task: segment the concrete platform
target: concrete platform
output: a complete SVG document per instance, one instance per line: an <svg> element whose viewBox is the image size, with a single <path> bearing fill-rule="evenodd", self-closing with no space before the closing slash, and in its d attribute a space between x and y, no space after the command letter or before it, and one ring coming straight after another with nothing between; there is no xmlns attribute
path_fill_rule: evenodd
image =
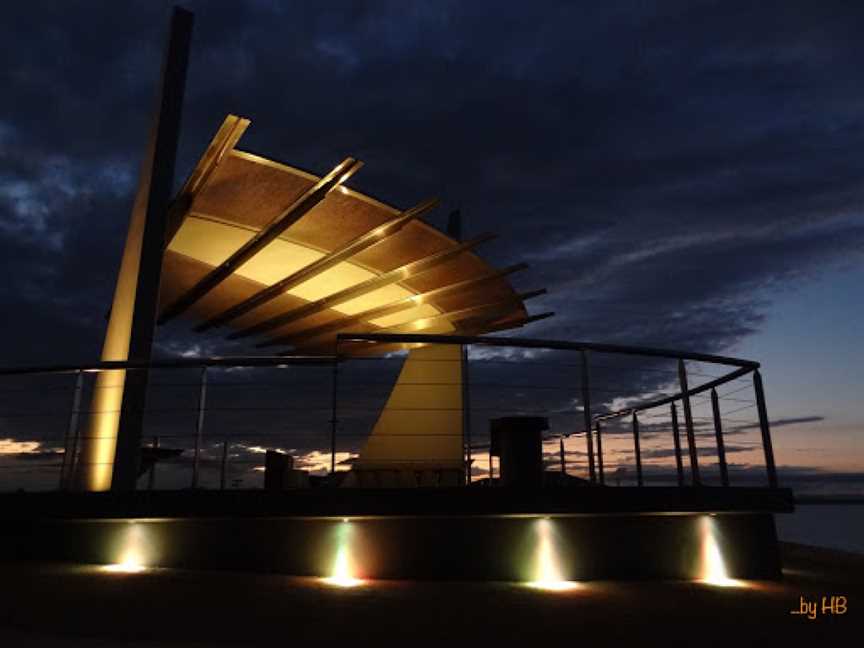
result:
<svg viewBox="0 0 864 648"><path fill-rule="evenodd" d="M772 512L792 507L784 491L763 489L710 489L598 488L511 490L502 487L415 490L345 490L312 489L283 493L137 493L123 498L112 495L22 495L7 499L0 521L0 552L17 560L115 564L132 551L144 565L185 569L236 570L311 576L327 575L340 554L349 556L358 575L376 579L529 581L544 551L562 580L611 579L692 579L705 570L713 552L722 557L725 571L732 578L779 579L781 566Z"/></svg>
<svg viewBox="0 0 864 648"><path fill-rule="evenodd" d="M792 512L795 503L790 489L729 487L570 487L527 489L473 486L456 488L372 489L309 488L274 493L260 490L196 491L139 491L123 495L108 493L64 493L60 492L0 494L0 519L28 519L36 517L69 518L313 516L459 515L578 514L727 512L766 513Z"/></svg>

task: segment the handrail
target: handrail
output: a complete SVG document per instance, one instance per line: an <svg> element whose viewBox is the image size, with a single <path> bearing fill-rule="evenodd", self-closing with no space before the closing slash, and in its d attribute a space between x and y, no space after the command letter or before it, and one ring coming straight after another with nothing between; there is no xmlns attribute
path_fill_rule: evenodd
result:
<svg viewBox="0 0 864 648"><path fill-rule="evenodd" d="M211 367L261 367L291 365L331 365L336 358L332 356L237 356L225 357L217 356L215 357L188 357L160 359L149 362L131 361L104 361L74 365L70 364L46 366L0 367L0 375L60 374L82 372L86 373L110 370L139 369L181 369Z"/></svg>
<svg viewBox="0 0 864 648"><path fill-rule="evenodd" d="M336 341L361 341L387 343L425 343L475 345L577 351L592 351L596 352L680 359L729 365L753 370L761 367L758 362L716 355L658 348L629 346L586 342L570 342L557 340L488 336L457 336L430 334L350 333L339 333Z"/></svg>
<svg viewBox="0 0 864 648"><path fill-rule="evenodd" d="M675 394L653 401L632 407L626 408L602 415L596 416L592 419L596 422L617 418L664 405L680 400L686 395L682 392ZM748 374L755 370L749 367L742 367L723 376L694 388L687 390L686 396L690 397L704 392Z"/></svg>

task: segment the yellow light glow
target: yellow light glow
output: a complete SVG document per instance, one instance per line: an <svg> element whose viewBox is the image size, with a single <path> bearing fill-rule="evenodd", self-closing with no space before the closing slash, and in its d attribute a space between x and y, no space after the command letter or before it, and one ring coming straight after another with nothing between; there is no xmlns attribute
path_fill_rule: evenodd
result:
<svg viewBox="0 0 864 648"><path fill-rule="evenodd" d="M103 571L114 573L139 573L147 570L147 567L137 562L135 557L130 557L123 560L123 562L104 566L102 568Z"/></svg>
<svg viewBox="0 0 864 648"><path fill-rule="evenodd" d="M354 535L354 530L349 520L343 519L337 530L336 553L330 577L322 578L322 582L329 585L346 588L355 587L363 584L364 580L356 577L354 561L350 545Z"/></svg>
<svg viewBox="0 0 864 648"><path fill-rule="evenodd" d="M115 453L125 379L125 370L101 371L95 379L87 431L82 437L78 465L78 486L88 491L108 491L111 486ZM108 344L110 335L106 335L106 347Z"/></svg>
<svg viewBox="0 0 864 648"><path fill-rule="evenodd" d="M142 528L137 524L130 524L123 534L122 546L119 561L102 567L103 571L115 573L139 573L148 570L145 558L145 546L146 544Z"/></svg>
<svg viewBox="0 0 864 648"><path fill-rule="evenodd" d="M746 583L729 577L727 569L718 541L719 532L715 520L710 516L700 516L699 522L700 542L700 550L699 573L698 581L710 585L722 587L745 587Z"/></svg>
<svg viewBox="0 0 864 648"><path fill-rule="evenodd" d="M241 227L215 221L199 215L190 215L172 240L169 250L214 266L220 265L235 251L253 237L254 231ZM279 237L267 245L252 258L238 268L235 274L265 285L270 285L322 258L324 252ZM292 288L288 293L307 301L315 301L378 276L377 274L357 264L345 261ZM344 315L352 315L413 296L414 292L398 285L392 284L332 307ZM440 312L433 307L432 313Z"/></svg>
<svg viewBox="0 0 864 648"><path fill-rule="evenodd" d="M579 588L579 583L566 580L556 542L552 520L544 518L536 521L535 526L536 530L535 571L535 579L525 584L530 587L550 591L567 591Z"/></svg>
<svg viewBox="0 0 864 648"><path fill-rule="evenodd" d="M433 317L439 314L438 310L430 304L417 303L419 304L393 314L377 318L369 321L373 324L380 327L386 327L399 326L410 322L419 318L426 318Z"/></svg>

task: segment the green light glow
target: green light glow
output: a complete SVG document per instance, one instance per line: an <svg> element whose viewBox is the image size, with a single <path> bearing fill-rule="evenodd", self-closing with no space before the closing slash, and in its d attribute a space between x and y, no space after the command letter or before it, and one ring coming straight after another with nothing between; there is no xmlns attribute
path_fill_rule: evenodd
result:
<svg viewBox="0 0 864 648"><path fill-rule="evenodd" d="M354 531L353 526L349 520L344 519L337 529L336 552L330 576L322 579L324 583L339 587L354 587L364 584L363 580L356 577L356 572L351 547Z"/></svg>

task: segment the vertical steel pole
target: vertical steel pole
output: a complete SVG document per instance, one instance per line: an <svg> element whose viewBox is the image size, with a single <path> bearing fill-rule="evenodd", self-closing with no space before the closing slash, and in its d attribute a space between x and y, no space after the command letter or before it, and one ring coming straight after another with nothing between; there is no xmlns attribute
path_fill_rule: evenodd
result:
<svg viewBox="0 0 864 648"><path fill-rule="evenodd" d="M71 411L64 442L64 451L61 466L59 485L60 490L67 488L70 475L74 475L74 460L77 453L80 407L82 395L84 373L79 370L76 374Z"/></svg>
<svg viewBox="0 0 864 648"><path fill-rule="evenodd" d="M699 486L701 482L699 472L697 450L696 446L688 384L685 364L683 359L678 359L678 368L679 382L681 391L689 453L691 469L691 478L693 485Z"/></svg>
<svg viewBox="0 0 864 648"><path fill-rule="evenodd" d="M632 428L634 440L635 457L637 476L637 485L641 487L643 484L643 479L639 433L639 423L636 412L634 410L632 417Z"/></svg>
<svg viewBox="0 0 864 648"><path fill-rule="evenodd" d="M597 465L599 473L599 483L604 486L605 483L602 444L601 424L597 421L596 425L597 441Z"/></svg>
<svg viewBox="0 0 864 648"><path fill-rule="evenodd" d="M716 389L711 389L711 400L716 441L721 482L724 487L729 487L728 469L726 459L724 442L719 404L719 400Z"/></svg>
<svg viewBox="0 0 864 648"><path fill-rule="evenodd" d="M671 407L671 417L674 445L677 473L678 485L680 487L684 486L684 477L679 428L676 405L672 402Z"/></svg>
<svg viewBox="0 0 864 648"><path fill-rule="evenodd" d="M155 487L155 478L157 459L157 453L155 452L159 447L159 437L154 435L153 440L153 445L154 453L153 462L150 469L149 474L148 490L153 491Z"/></svg>
<svg viewBox="0 0 864 648"><path fill-rule="evenodd" d="M139 190L144 200L138 207L145 211L140 245L140 256L131 303L132 314L127 356L129 360L148 363L151 359L159 300L160 280L166 243L167 213L172 198L175 166L179 137L194 14L175 6L172 16L159 89L159 98L147 157L142 168ZM111 484L111 490L122 492L134 491L137 482L149 373L146 368L126 373Z"/></svg>
<svg viewBox="0 0 864 648"><path fill-rule="evenodd" d="M220 473L220 490L225 490L226 486L226 475L228 454L228 450L229 442L227 436L223 441L223 445L221 462Z"/></svg>
<svg viewBox="0 0 864 648"><path fill-rule="evenodd" d="M336 458L337 418L338 388L338 364L339 360L338 353L338 347L339 343L338 338L335 346L332 373L332 398L331 421L331 437L330 441L331 449L331 456L330 475L335 474Z"/></svg>
<svg viewBox="0 0 864 648"><path fill-rule="evenodd" d="M583 410L584 428L586 432L586 439L589 474L589 479L592 484L596 482L594 458L593 443L592 437L593 431L591 411L590 386L589 379L589 365L587 351L581 349L581 379Z"/></svg>
<svg viewBox="0 0 864 648"><path fill-rule="evenodd" d="M198 404L198 413L196 427L196 434L194 452L192 483L192 489L198 488L199 484L200 456L200 451L202 443L204 421L206 402L207 372L207 367L203 366L201 373L200 386Z"/></svg>
<svg viewBox="0 0 864 648"><path fill-rule="evenodd" d="M467 345L461 345L461 354L462 362L461 366L463 429L465 446L466 468L466 484L471 485L471 474L473 461L471 443L472 443L471 432L470 409L470 384Z"/></svg>
<svg viewBox="0 0 864 648"><path fill-rule="evenodd" d="M763 447L769 484L770 488L776 488L778 483L774 458L768 418L761 375L758 370L754 370L753 375L753 382L757 405Z"/></svg>

